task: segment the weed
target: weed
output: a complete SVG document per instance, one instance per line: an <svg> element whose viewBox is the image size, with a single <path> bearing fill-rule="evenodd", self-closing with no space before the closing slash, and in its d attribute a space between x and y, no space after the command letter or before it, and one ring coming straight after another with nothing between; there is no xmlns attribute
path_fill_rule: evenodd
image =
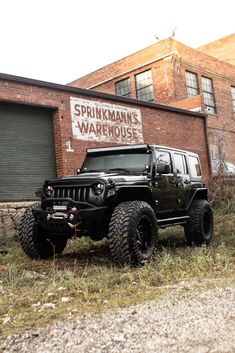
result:
<svg viewBox="0 0 235 353"><path fill-rule="evenodd" d="M215 220L215 235L213 243L209 246L196 248L188 246L184 239L183 228L177 227L160 231L160 239L153 259L140 268L121 268L112 263L106 240L94 243L88 239L70 240L63 255L47 260L36 261L25 257L17 241L6 244L0 244L2 251L0 257L0 333L4 335L17 330L40 326L53 320L66 317L72 313L80 313L133 304L149 299L153 299L165 293L165 289L181 281L196 279L202 282L209 278L224 278L233 279L235 271L235 214L222 214L216 211Z"/></svg>

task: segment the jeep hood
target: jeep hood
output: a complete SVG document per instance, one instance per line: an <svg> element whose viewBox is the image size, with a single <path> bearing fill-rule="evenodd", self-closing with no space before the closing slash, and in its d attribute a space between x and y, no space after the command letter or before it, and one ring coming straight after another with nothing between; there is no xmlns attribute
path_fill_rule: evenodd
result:
<svg viewBox="0 0 235 353"><path fill-rule="evenodd" d="M82 173L76 176L69 176L51 180L46 182L48 186L49 185L59 186L59 185L63 186L70 185L90 185L96 182L104 181L105 182L113 182L118 185L120 183L134 183L143 182L150 178L149 177L149 176L141 174L132 174L126 173L124 172L120 174L120 172L108 172L110 173L104 172L90 172L88 173Z"/></svg>

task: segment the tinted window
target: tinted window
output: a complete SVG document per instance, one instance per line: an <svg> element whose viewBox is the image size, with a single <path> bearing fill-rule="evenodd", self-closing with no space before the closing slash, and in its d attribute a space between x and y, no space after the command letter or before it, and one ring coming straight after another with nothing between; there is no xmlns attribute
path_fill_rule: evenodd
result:
<svg viewBox="0 0 235 353"><path fill-rule="evenodd" d="M83 171L106 171L112 169L123 169L121 168L127 169L131 171L135 171L144 172L146 165L150 165L150 154L146 152L147 153L119 153L109 154L105 155L105 154L95 156L89 156L85 158L84 164L82 168Z"/></svg>
<svg viewBox="0 0 235 353"><path fill-rule="evenodd" d="M189 156L189 162L191 173L192 177L201 176L201 170L199 160L197 157Z"/></svg>
<svg viewBox="0 0 235 353"><path fill-rule="evenodd" d="M187 170L185 156L181 154L174 154L174 159L176 172L179 174L187 174Z"/></svg>
<svg viewBox="0 0 235 353"><path fill-rule="evenodd" d="M161 151L157 151L156 154L156 160L157 164L169 165L170 167L170 173L172 173L172 165L170 153Z"/></svg>

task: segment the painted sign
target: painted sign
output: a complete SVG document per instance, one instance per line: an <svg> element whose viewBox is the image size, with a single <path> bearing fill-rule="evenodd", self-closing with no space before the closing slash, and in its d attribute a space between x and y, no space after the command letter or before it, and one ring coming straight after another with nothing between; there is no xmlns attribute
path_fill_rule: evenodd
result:
<svg viewBox="0 0 235 353"><path fill-rule="evenodd" d="M123 144L126 143L130 144L143 143L142 124L141 113L139 109L118 105L82 99L71 97L70 100L72 124L73 137L80 140L97 141L117 143Z"/></svg>

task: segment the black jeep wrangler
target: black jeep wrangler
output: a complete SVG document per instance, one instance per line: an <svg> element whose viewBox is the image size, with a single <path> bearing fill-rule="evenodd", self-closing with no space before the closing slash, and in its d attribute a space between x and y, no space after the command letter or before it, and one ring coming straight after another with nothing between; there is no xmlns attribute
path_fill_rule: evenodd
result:
<svg viewBox="0 0 235 353"><path fill-rule="evenodd" d="M171 226L180 225L184 227L186 238L189 244L201 245L210 243L213 232L213 213L207 198L207 189L203 183L200 162L197 154L176 149L155 145L141 144L137 145L88 149L87 154L82 167L75 176L46 181L43 186L36 194L41 197L41 202L33 205L27 209L22 218L20 226L19 238L23 249L31 258L38 259L48 258L63 251L69 238L76 236L87 236L95 240L100 240L105 237L108 239L110 250L115 261L121 264L139 265L150 258L155 248L158 227L163 228Z"/></svg>

